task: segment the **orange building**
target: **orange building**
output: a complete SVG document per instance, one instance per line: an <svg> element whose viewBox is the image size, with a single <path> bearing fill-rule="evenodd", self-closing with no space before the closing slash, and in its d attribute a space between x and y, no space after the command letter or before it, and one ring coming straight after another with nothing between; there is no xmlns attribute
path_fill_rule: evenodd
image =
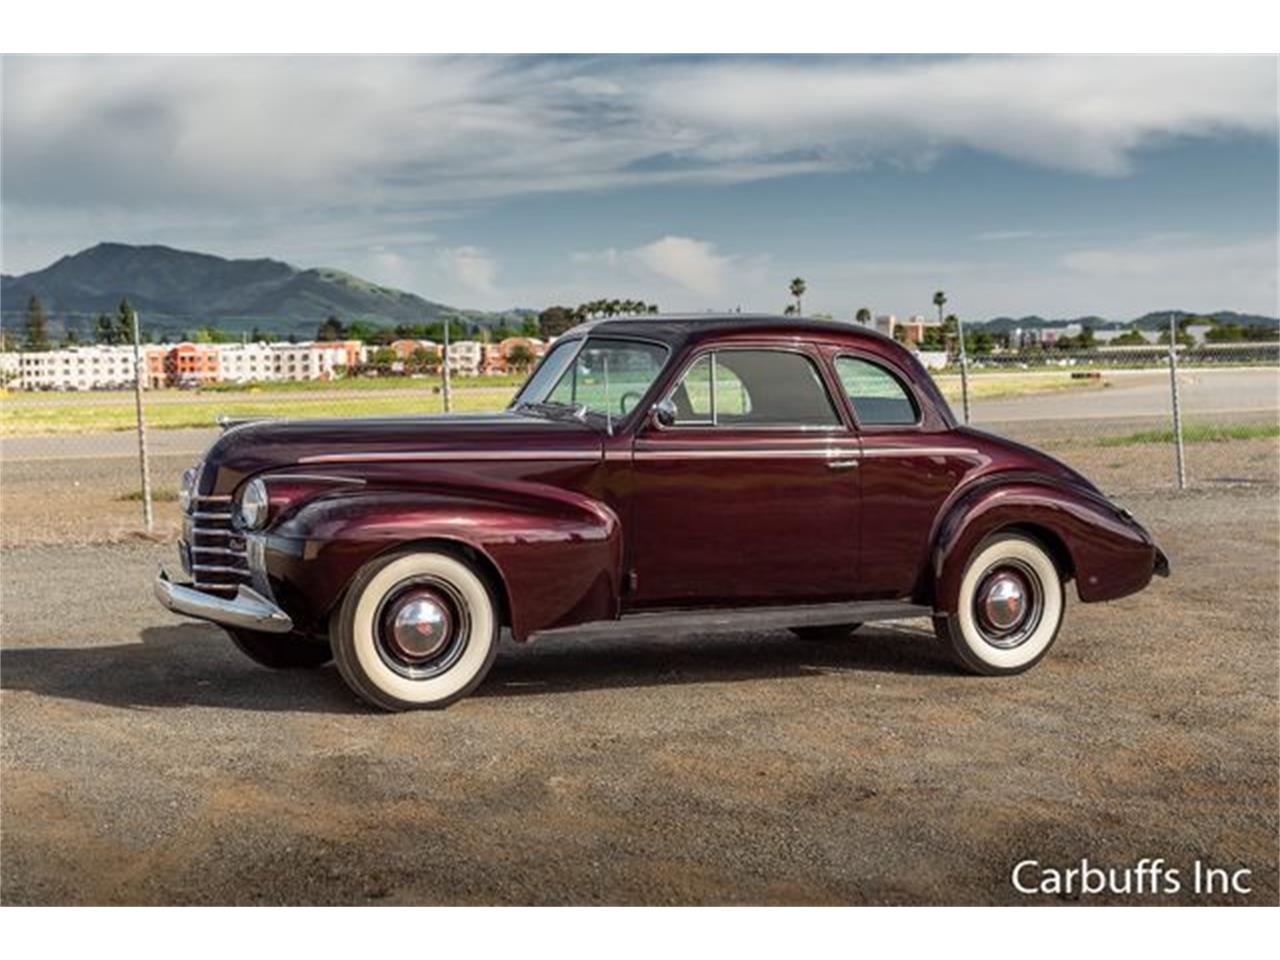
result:
<svg viewBox="0 0 1280 960"><path fill-rule="evenodd" d="M173 386L204 385L219 381L221 371L219 346L211 344L198 344L185 342L172 347L165 358L165 367L168 383Z"/></svg>
<svg viewBox="0 0 1280 960"><path fill-rule="evenodd" d="M544 355L546 351L546 343L538 338L512 337L495 344L484 344L483 373L491 375L497 375L516 372L522 372ZM513 362L513 355L519 358L521 353L525 354L522 362Z"/></svg>

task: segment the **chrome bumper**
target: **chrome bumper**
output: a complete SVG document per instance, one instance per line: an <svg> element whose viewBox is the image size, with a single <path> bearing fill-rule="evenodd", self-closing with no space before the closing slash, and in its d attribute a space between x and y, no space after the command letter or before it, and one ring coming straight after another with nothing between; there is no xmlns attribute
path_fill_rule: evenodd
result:
<svg viewBox="0 0 1280 960"><path fill-rule="evenodd" d="M224 598L200 591L190 586L173 582L162 568L154 582L154 592L160 603L172 612L221 624L272 633L287 633L293 629L292 619L280 608L249 587L240 585L234 598Z"/></svg>

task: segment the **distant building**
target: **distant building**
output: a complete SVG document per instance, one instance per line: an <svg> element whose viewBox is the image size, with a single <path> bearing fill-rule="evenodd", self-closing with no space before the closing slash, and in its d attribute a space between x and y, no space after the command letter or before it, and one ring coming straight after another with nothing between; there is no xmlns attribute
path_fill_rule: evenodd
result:
<svg viewBox="0 0 1280 960"><path fill-rule="evenodd" d="M546 343L540 339L528 337L510 337L496 344L484 344L484 352L483 373L490 375L501 375L517 371L512 362L512 355L522 348L534 363L546 353Z"/></svg>
<svg viewBox="0 0 1280 960"><path fill-rule="evenodd" d="M401 339L392 342L389 346L395 353L399 361L409 361L418 350L424 350L434 357L439 357L442 348L435 342L427 339Z"/></svg>
<svg viewBox="0 0 1280 960"><path fill-rule="evenodd" d="M16 358L17 385L24 390L84 390L120 388L133 385L135 377L133 347L120 345L89 345L39 352L28 352L7 355ZM151 353L158 348L148 345L144 352L144 368L149 370ZM150 376L144 376L143 387L150 385ZM5 365L14 366L14 360L7 360Z"/></svg>
<svg viewBox="0 0 1280 960"><path fill-rule="evenodd" d="M165 358L165 368L168 385L182 387L206 385L221 381L221 356L220 345L185 342L176 345L169 350Z"/></svg>
<svg viewBox="0 0 1280 960"><path fill-rule="evenodd" d="M275 369L275 353L269 344L260 342L242 344L223 344L219 346L223 382L239 383L262 382L279 379Z"/></svg>
<svg viewBox="0 0 1280 960"><path fill-rule="evenodd" d="M871 324L872 328L886 336L904 343L919 345L923 341L926 329L931 326L938 326L937 320L931 321L920 315L913 315L904 321L899 321L895 315L889 314L877 316Z"/></svg>
<svg viewBox="0 0 1280 960"><path fill-rule="evenodd" d="M449 370L451 374L467 376L477 376L483 367L485 356L484 344L474 340L463 340L450 343L448 350L448 360Z"/></svg>

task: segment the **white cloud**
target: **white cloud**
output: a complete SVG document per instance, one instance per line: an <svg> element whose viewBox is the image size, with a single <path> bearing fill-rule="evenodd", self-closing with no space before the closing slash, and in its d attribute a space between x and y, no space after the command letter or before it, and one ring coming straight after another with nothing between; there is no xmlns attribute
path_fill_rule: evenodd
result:
<svg viewBox="0 0 1280 960"><path fill-rule="evenodd" d="M654 284L673 286L685 300L690 293L704 301L704 305L716 303L739 288L759 266L759 260L719 253L715 244L684 236L666 235L648 244L624 250L609 248L600 251L575 253L571 255L572 262L601 271L617 272L654 288Z"/></svg>
<svg viewBox="0 0 1280 960"><path fill-rule="evenodd" d="M497 262L482 250L473 246L461 246L442 250L439 255L441 263L457 282L470 293L488 298L494 297L497 293L496 283L498 271Z"/></svg>

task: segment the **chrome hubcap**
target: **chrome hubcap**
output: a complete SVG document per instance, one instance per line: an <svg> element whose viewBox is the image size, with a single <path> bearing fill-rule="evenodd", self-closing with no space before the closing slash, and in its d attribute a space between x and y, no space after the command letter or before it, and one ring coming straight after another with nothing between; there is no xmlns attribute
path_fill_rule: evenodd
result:
<svg viewBox="0 0 1280 960"><path fill-rule="evenodd" d="M377 652L384 664L403 677L416 680L437 676L453 666L466 648L471 626L466 601L451 584L434 577L422 577L404 581L389 592L375 615Z"/></svg>
<svg viewBox="0 0 1280 960"><path fill-rule="evenodd" d="M431 593L425 592L408 594L393 607L390 625L390 639L399 652L409 659L426 659L435 655L445 646L451 632L451 617L445 605Z"/></svg>
<svg viewBox="0 0 1280 960"><path fill-rule="evenodd" d="M986 642L998 648L1007 649L1019 646L1033 634L1039 625L1043 606L1043 591L1037 573L1019 560L1003 560L994 565L981 577L973 599L974 618L979 631Z"/></svg>
<svg viewBox="0 0 1280 960"><path fill-rule="evenodd" d="M1021 620L1026 608L1025 588L1019 579L1008 573L999 573L989 580L983 599L985 620L993 626L1002 630L1014 627Z"/></svg>

